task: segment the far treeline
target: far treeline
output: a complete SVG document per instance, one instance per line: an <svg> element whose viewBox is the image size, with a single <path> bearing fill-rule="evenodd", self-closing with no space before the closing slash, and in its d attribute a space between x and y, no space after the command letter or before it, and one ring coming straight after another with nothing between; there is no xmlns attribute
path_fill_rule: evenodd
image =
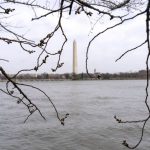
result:
<svg viewBox="0 0 150 150"><path fill-rule="evenodd" d="M43 79L52 80L83 80L90 80L94 79L105 80L118 80L141 79L146 79L146 70L141 70L137 72L127 72L113 73L93 73L89 74L94 78L90 78L88 74L84 73L81 73L73 75L72 73L56 74L50 74L46 73L38 74L22 74L18 75L16 79L23 80L45 80ZM5 80L5 78L1 73L0 76L0 80ZM11 77L15 76L13 74L9 74L10 78Z"/></svg>

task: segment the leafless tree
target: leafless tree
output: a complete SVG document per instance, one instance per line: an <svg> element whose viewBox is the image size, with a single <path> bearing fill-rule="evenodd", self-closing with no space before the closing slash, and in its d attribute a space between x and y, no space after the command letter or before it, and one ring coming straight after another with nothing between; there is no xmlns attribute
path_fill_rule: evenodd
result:
<svg viewBox="0 0 150 150"><path fill-rule="evenodd" d="M45 92L38 88L31 85L24 84L17 82L14 80L21 72L25 72L36 71L40 70L41 66L46 65L49 56L59 56L55 67L51 68L53 72L62 67L64 63L60 61L64 47L68 40L67 35L64 30L62 21L65 15L78 15L85 14L84 16L88 17L89 19L96 18L96 20L92 26L91 30L97 25L98 21L106 17L107 17L110 22L114 21L115 23L111 26L105 28L104 30L97 32L89 42L87 46L86 55L86 59L85 61L87 74L90 76L88 69L88 61L89 53L92 43L95 39L108 31L110 31L114 28L116 28L126 22L134 22L135 18L140 16L145 15L145 28L146 36L141 43L130 49L125 51L116 61L119 61L122 57L130 52L135 50L143 46L143 45L147 45L147 57L146 61L147 79L147 84L145 90L146 94L145 99L145 104L147 108L148 112L148 116L143 119L135 121L123 121L116 116L114 117L118 123L139 123L143 124L141 132L141 136L138 142L134 146L130 146L126 141L123 141L123 145L131 149L135 149L141 142L143 137L145 126L147 122L150 118L150 109L148 103L149 72L149 64L148 64L150 53L149 27L150 15L150 0L44 0L46 1L38 0L0 0L0 29L1 33L0 38L1 43L4 42L8 44L12 44L14 43L19 45L21 50L25 51L31 55L40 51L40 53L37 57L35 67L28 69L23 69L19 71L12 77L7 74L5 68L2 66L0 66L0 70L3 75L7 79L6 84L6 89L0 89L1 91L14 98L17 99L17 104L22 103L28 108L29 114L25 120L26 121L37 110L41 116L44 120L46 119L38 107L32 101L28 96L20 87L25 86L33 88L43 93L50 102L55 109L58 120L64 125L64 121L69 114L64 115L64 117L60 118L59 114L54 104L50 98ZM53 15L58 14L58 21L53 31L49 32L42 38L37 40L31 39L26 35L24 35L17 30L14 29L6 20L17 10L19 6L24 7L29 7L34 12L31 21L41 21L41 19ZM57 32L61 32L62 36L63 42L58 50L54 54L47 48L50 43ZM1 58L0 61L4 61L9 63L9 59L8 61L7 58ZM21 94L15 95L14 89L18 91Z"/></svg>

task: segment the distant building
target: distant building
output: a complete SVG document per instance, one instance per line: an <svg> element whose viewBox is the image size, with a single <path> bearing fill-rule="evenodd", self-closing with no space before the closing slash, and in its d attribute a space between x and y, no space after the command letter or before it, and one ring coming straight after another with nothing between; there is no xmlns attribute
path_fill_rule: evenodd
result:
<svg viewBox="0 0 150 150"><path fill-rule="evenodd" d="M77 63L77 44L75 40L73 42L73 73L74 75L77 74L77 66L78 68Z"/></svg>

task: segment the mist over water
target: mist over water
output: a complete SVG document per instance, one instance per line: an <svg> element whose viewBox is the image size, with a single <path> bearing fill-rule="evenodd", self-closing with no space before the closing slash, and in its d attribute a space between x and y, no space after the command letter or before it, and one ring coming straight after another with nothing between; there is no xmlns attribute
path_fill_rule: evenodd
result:
<svg viewBox="0 0 150 150"><path fill-rule="evenodd" d="M141 124L119 124L112 118L116 115L123 120L128 120L143 119L147 114L147 110L144 103L145 95L145 90L146 81L142 80L125 80L121 81L36 81L24 82L30 84L42 89L50 96L57 108L61 116L69 112L70 116L65 120L65 126L62 126L58 120L57 120L55 112L52 106L43 94L30 88L24 88L25 93L29 95L41 110L47 119L47 121L43 120L38 113L33 114L25 124L23 122L26 118L28 114L28 110L21 104L17 105L16 100L0 92L0 150L126 150L128 149L121 145L122 141L126 139L128 143L135 144L137 143L141 132ZM148 122L144 135L143 141L137 150L150 150L150 122ZM4 83L0 81L0 87L4 87Z"/></svg>

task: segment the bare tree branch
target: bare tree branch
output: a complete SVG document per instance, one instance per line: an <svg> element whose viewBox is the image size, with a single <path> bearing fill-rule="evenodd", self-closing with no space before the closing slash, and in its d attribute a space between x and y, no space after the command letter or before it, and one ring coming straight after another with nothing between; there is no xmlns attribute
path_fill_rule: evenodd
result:
<svg viewBox="0 0 150 150"><path fill-rule="evenodd" d="M145 41L139 45L133 48L126 51L117 59L116 58L116 62L119 60L125 55L130 52L134 50L136 50L142 46L147 43L147 40Z"/></svg>
<svg viewBox="0 0 150 150"><path fill-rule="evenodd" d="M47 0L47 4L44 6L41 0L41 4L35 0L27 0L23 1L19 0L2 0L0 3L0 30L8 34L1 34L0 41L10 44L15 43L20 46L21 50L22 50L32 55L38 51L38 55L36 59L36 63L30 68L20 70L16 72L14 76L9 76L3 66L0 66L0 72L6 79L5 89L0 89L0 91L4 93L17 100L18 104L22 103L28 109L29 113L24 122L28 120L32 114L37 111L44 120L46 119L38 107L33 103L31 98L23 91L21 87L26 87L31 88L43 93L55 110L56 116L59 121L63 126L65 119L69 116L68 112L62 119L55 105L49 96L45 92L38 88L31 85L16 82L14 79L16 79L20 73L24 72L39 71L42 66L46 65L49 60L49 56L58 56L57 61L54 67L52 67L53 73L63 66L64 62L61 61L62 54L66 44L68 42L68 38L63 27L63 15L79 15L83 12L87 18L95 18L96 15L97 18L93 27L94 28L98 21L106 16L109 18L110 22L115 19L119 22L111 26L110 26L103 30L98 32L92 37L87 46L86 53L86 58L85 62L86 66L86 71L89 76L91 76L88 67L89 52L92 44L95 39L108 31L110 31L125 23L125 22L134 21L134 19L145 14L146 18L145 24L146 26L146 38L143 42L128 50L123 53L116 61L120 60L124 56L128 53L141 47L147 44L147 48L148 52L146 62L147 80L145 90L145 104L147 108L148 114L144 119L135 120L131 121L123 121L116 116L113 118L119 123L138 123L142 124L141 134L139 140L135 145L131 143L131 145L126 142L126 139L122 143L123 145L131 149L137 148L143 139L145 127L150 118L150 108L148 103L148 99L149 77L149 68L150 46L149 36L150 8L150 1L142 0L62 0L56 1L52 3L52 7L48 3L52 2ZM43 18L58 13L58 21L55 26L53 30L51 30L47 33L43 37L38 39L38 42L23 35L18 31L17 32L11 28L9 23L5 22L9 17L11 13L12 14L16 11L17 7L15 6L29 7L34 13L31 21L39 21ZM51 52L48 48L52 39L60 30L63 41L61 45L55 52ZM1 57L0 61L10 62L6 59L2 59ZM123 15L119 15L121 10L123 10ZM19 94L14 91L16 90Z"/></svg>
<svg viewBox="0 0 150 150"><path fill-rule="evenodd" d="M4 59L0 59L0 61L10 62L9 61L9 60Z"/></svg>

